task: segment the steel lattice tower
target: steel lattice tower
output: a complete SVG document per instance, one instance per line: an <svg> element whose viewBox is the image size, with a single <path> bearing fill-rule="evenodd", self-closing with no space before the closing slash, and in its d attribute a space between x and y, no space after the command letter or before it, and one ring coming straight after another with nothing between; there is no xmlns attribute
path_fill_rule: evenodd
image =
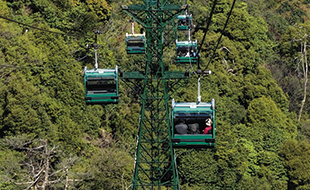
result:
<svg viewBox="0 0 310 190"><path fill-rule="evenodd" d="M141 101L141 109L139 121L139 127L134 171L133 174L132 189L180 189L179 184L174 152L171 141L171 121L169 115L169 107L170 93L172 88L176 88L178 82L189 77L188 72L165 70L163 58L164 48L175 41L175 21L178 15L187 9L187 5L172 5L170 0L144 0L144 4L130 5L123 5L122 8L125 12L145 28L147 41L146 54L146 62L142 63L144 67L144 71L123 72L120 77L139 94Z"/></svg>

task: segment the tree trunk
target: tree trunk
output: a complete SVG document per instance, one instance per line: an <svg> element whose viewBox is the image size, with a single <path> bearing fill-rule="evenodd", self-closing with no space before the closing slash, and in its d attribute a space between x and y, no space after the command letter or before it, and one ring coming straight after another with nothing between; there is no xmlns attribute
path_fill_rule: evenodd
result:
<svg viewBox="0 0 310 190"><path fill-rule="evenodd" d="M45 144L46 142L45 147L45 153L46 157L45 162L45 178L43 182L42 189L43 190L45 190L47 183L48 185L49 171L49 156L48 143L46 139Z"/></svg>
<svg viewBox="0 0 310 190"><path fill-rule="evenodd" d="M69 181L68 172L68 168L66 168L66 177L65 190L69 189L68 188Z"/></svg>
<svg viewBox="0 0 310 190"><path fill-rule="evenodd" d="M302 59L303 68L304 76L304 94L303 99L301 103L301 107L299 112L298 121L302 120L301 119L302 112L304 105L306 101L307 91L308 74L307 54L306 50L307 44L306 46L306 41L305 41L303 46Z"/></svg>

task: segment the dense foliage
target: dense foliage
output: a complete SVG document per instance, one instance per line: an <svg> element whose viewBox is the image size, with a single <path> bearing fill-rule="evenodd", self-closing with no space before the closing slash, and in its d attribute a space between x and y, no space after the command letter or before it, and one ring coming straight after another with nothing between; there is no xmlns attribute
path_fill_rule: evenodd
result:
<svg viewBox="0 0 310 190"><path fill-rule="evenodd" d="M130 187L134 158L140 105L137 96L124 83L120 83L121 103L114 105L86 105L84 101L83 74L84 67L92 68L94 61L93 51L85 46L94 42L94 29L101 29L104 33L98 36L98 43L102 45L98 50L99 68L114 68L116 64L123 69L134 70L140 67L138 63L144 60L144 56L130 56L125 53L124 34L132 31L127 16L119 7L122 1L96 0L0 0L0 15L13 20L27 24L23 25L4 19L0 19L0 145L0 189L24 189L30 186L32 181L36 181L36 175L48 164L50 170L43 174L37 185L49 189L126 189ZM222 31L233 0L219 0L217 4L207 36L202 46L201 63L203 68L211 61L208 69L212 70L212 75L202 78L202 101L208 101L214 97L217 108L216 147L212 149L176 150L178 168L182 189L310 189L310 126L309 121L310 101L306 99L301 122L296 121L301 105L305 76L300 57L307 57L308 50L302 52L301 45L309 42L310 18L308 11L310 1L286 0L243 0L237 1L225 31ZM197 26L191 37L201 42L203 38L203 28L206 24L213 2L200 0L188 1ZM194 76L172 96L177 101L195 101L197 94L196 77ZM166 60L174 55L174 50L167 50ZM214 49L222 32L223 36L217 50ZM167 67L174 69L173 61L168 62ZM135 24L135 30L139 31L142 27ZM38 30L27 26L34 26L44 30Z"/></svg>

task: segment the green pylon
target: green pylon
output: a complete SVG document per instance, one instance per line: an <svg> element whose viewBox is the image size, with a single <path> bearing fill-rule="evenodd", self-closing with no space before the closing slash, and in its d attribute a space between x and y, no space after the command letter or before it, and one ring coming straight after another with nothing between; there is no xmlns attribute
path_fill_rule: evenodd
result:
<svg viewBox="0 0 310 190"><path fill-rule="evenodd" d="M144 64L144 72L125 72L121 75L123 80L135 84L135 89L139 83L141 103L141 109L139 121L139 128L134 171L133 172L132 189L172 189L176 190L180 188L174 152L171 141L171 121L169 115L169 104L170 96L169 91L177 82L188 78L188 72L166 71L163 60L163 51L165 47L177 37L170 38L165 36L171 28L176 27L175 22L177 16L187 9L187 5L184 6L171 4L170 0L144 0L144 4L128 5L123 5L122 9L146 29L146 34L147 43L146 52L146 61ZM133 82L133 80L141 80L138 82Z"/></svg>

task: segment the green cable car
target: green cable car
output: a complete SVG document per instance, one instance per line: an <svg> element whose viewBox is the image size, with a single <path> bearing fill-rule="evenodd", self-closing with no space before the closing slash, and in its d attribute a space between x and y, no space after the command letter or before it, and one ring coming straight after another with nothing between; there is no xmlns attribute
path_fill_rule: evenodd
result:
<svg viewBox="0 0 310 190"><path fill-rule="evenodd" d="M172 123L172 136L171 140L174 148L196 148L211 147L215 146L215 102L213 98L211 102L198 102L176 103L172 99L172 111L171 115Z"/></svg>
<svg viewBox="0 0 310 190"><path fill-rule="evenodd" d="M188 30L192 28L192 15L180 15L176 18L178 19L178 24L177 29L180 30Z"/></svg>
<svg viewBox="0 0 310 190"><path fill-rule="evenodd" d="M84 75L85 100L87 104L99 104L118 103L119 101L118 77L118 74L117 65L115 69L92 69L88 70L85 66Z"/></svg>
<svg viewBox="0 0 310 190"><path fill-rule="evenodd" d="M145 33L141 34L130 34L126 33L126 48L127 54L144 54L145 52L146 46L146 42Z"/></svg>
<svg viewBox="0 0 310 190"><path fill-rule="evenodd" d="M195 41L177 41L176 39L176 62L178 63L187 64L196 63L198 62L197 49L197 40Z"/></svg>

